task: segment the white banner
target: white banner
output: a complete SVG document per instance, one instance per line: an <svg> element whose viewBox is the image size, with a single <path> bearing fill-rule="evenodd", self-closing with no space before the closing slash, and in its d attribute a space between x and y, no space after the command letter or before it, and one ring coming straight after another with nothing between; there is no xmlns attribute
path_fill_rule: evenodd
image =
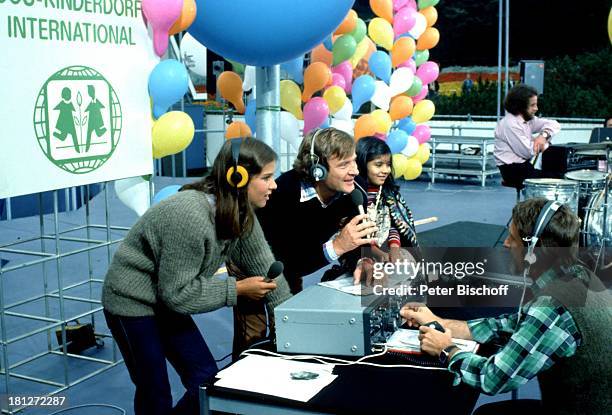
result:
<svg viewBox="0 0 612 415"><path fill-rule="evenodd" d="M152 44L141 16L140 1L130 0L0 0L0 198L10 197L152 173L151 125L150 104L147 88L149 74L159 59L154 55Z"/></svg>

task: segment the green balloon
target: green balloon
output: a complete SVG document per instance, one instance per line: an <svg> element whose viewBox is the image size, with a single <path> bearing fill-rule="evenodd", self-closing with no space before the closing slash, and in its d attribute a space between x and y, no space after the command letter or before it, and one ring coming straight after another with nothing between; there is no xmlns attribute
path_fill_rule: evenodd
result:
<svg viewBox="0 0 612 415"><path fill-rule="evenodd" d="M351 58L356 50L357 44L353 36L349 35L343 35L334 42L332 50L333 56L333 67Z"/></svg>
<svg viewBox="0 0 612 415"><path fill-rule="evenodd" d="M361 42L365 36L367 32L367 27L365 23L362 19L358 18L357 23L355 28L352 32L348 33L354 38L357 44Z"/></svg>
<svg viewBox="0 0 612 415"><path fill-rule="evenodd" d="M439 2L439 0L418 0L418 6L419 10L421 10L428 7L437 5Z"/></svg>
<svg viewBox="0 0 612 415"><path fill-rule="evenodd" d="M422 83L421 79L415 75L413 83L409 89L408 88L407 94L411 97L413 97L417 95L421 92L423 86Z"/></svg>
<svg viewBox="0 0 612 415"><path fill-rule="evenodd" d="M421 65L429 60L429 51L427 48L426 50L418 51L415 52L414 57L415 63L417 67Z"/></svg>

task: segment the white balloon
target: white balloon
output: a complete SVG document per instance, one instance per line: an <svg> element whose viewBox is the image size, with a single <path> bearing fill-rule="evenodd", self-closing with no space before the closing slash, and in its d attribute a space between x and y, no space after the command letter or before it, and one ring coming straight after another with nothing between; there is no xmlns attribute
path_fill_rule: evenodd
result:
<svg viewBox="0 0 612 415"><path fill-rule="evenodd" d="M351 135L355 134L354 133L354 124L352 120L349 120L333 118L331 122L331 126L337 129L345 132Z"/></svg>
<svg viewBox="0 0 612 415"><path fill-rule="evenodd" d="M416 13L416 21L413 27L408 33L415 39L417 39L423 34L427 27L427 21L425 17L422 13Z"/></svg>
<svg viewBox="0 0 612 415"><path fill-rule="evenodd" d="M114 185L117 196L121 202L141 216L150 207L151 196L149 192L149 182L140 176L136 177L118 180L115 181Z"/></svg>
<svg viewBox="0 0 612 415"><path fill-rule="evenodd" d="M281 111L280 116L280 138L284 140L290 144L296 152L298 150L301 142L301 138L299 122L295 116L289 112Z"/></svg>
<svg viewBox="0 0 612 415"><path fill-rule="evenodd" d="M385 82L379 80L375 82L375 91L370 101L377 107L385 111L389 110L390 101L393 96L391 89Z"/></svg>
<svg viewBox="0 0 612 415"><path fill-rule="evenodd" d="M253 66L246 65L244 73L243 88L244 91L248 91L252 89L256 84L256 68Z"/></svg>
<svg viewBox="0 0 612 415"><path fill-rule="evenodd" d="M353 107L352 103L350 99L346 99L344 104L341 109L336 112L333 116L334 119L341 120L346 120L350 121L352 116L353 111Z"/></svg>
<svg viewBox="0 0 612 415"><path fill-rule="evenodd" d="M402 67L395 70L391 76L390 80L390 84L391 96L395 96L404 92L408 90L412 84L414 80L414 74L410 68Z"/></svg>
<svg viewBox="0 0 612 415"><path fill-rule="evenodd" d="M419 148L419 143L417 138L413 136L409 136L407 144L401 152L404 155L409 158L410 158L416 154Z"/></svg>
<svg viewBox="0 0 612 415"><path fill-rule="evenodd" d="M207 48L199 42L187 32L183 37L180 45L181 57L187 68L196 74L203 77L207 76L206 63L206 58Z"/></svg>

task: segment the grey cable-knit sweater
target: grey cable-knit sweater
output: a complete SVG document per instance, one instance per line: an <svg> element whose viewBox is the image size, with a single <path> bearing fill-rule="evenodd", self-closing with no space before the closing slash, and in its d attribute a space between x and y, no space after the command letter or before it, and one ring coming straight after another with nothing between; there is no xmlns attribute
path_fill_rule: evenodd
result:
<svg viewBox="0 0 612 415"><path fill-rule="evenodd" d="M274 259L257 219L250 233L235 241L218 241L216 235L214 217L215 211L206 194L195 190L186 190L179 193L150 208L132 228L115 254L106 276L102 296L102 304L107 311L120 316L154 316L154 306L162 301L169 309L186 314L201 313L236 304L236 280L231 277L224 279L213 276L217 269L229 258L247 276L265 276ZM271 309L291 296L284 275L276 277L277 288L266 295L266 299Z"/></svg>

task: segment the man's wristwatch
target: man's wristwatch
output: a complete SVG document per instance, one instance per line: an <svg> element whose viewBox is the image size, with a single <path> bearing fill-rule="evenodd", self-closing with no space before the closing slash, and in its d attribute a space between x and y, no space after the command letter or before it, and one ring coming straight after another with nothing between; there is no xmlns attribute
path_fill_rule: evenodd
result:
<svg viewBox="0 0 612 415"><path fill-rule="evenodd" d="M547 140L549 140L551 136L547 131L543 131L539 134L541 135Z"/></svg>
<svg viewBox="0 0 612 415"><path fill-rule="evenodd" d="M445 365L448 364L448 363L450 359L450 355L453 350L458 348L457 346L453 344L454 345L449 346L442 350L439 356L439 359L441 363Z"/></svg>

